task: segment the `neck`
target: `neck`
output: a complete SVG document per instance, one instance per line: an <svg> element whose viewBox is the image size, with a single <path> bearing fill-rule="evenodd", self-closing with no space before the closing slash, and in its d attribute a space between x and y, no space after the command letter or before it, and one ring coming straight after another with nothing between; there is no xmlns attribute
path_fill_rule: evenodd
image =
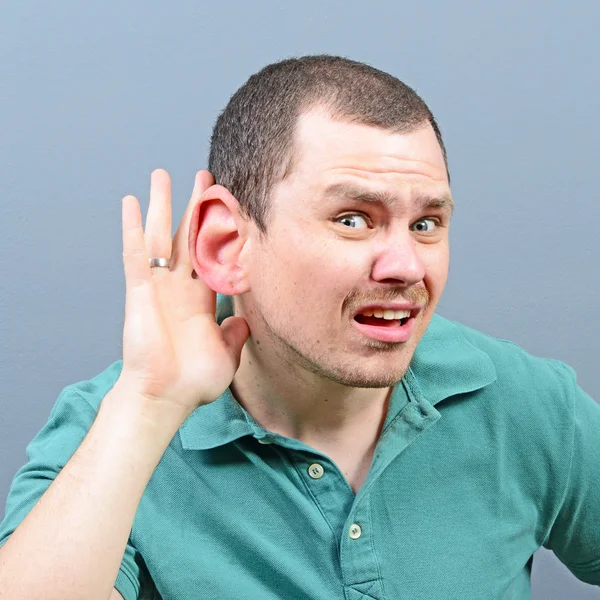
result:
<svg viewBox="0 0 600 600"><path fill-rule="evenodd" d="M357 388L349 387L327 379L282 359L278 353L255 343L250 337L243 350L239 367L231 385L232 392L237 400L258 423L267 430L302 441L314 447L337 446L345 441L360 444L371 443L378 438L387 414L391 388Z"/></svg>

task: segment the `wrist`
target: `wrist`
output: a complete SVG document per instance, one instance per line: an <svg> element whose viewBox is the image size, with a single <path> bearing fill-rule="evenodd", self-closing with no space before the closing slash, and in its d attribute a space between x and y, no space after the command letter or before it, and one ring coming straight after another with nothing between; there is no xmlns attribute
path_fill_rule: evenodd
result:
<svg viewBox="0 0 600 600"><path fill-rule="evenodd" d="M130 432L137 437L149 436L149 439L168 444L190 413L181 406L159 398L151 398L142 393L135 385L131 385L128 381L119 379L103 399L100 410L106 414L108 418L114 421L123 432Z"/></svg>

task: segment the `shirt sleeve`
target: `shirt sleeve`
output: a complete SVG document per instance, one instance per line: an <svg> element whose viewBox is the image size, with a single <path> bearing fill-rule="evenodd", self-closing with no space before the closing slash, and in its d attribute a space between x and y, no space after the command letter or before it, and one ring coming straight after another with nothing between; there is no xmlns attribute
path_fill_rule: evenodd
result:
<svg viewBox="0 0 600 600"><path fill-rule="evenodd" d="M0 547L5 544L10 536L31 510L78 448L96 418L97 410L70 385L61 392L52 410L47 422L26 448L28 462L17 471L8 493L5 516L0 525ZM144 590L151 586L142 558L129 539L116 581L115 586L125 600L136 600L140 597L145 597Z"/></svg>
<svg viewBox="0 0 600 600"><path fill-rule="evenodd" d="M600 406L576 384L574 371L567 367L573 381L573 435L571 448L564 451L571 451L570 469L561 504L549 533L543 545L554 552L558 557L578 579L590 584L600 585Z"/></svg>

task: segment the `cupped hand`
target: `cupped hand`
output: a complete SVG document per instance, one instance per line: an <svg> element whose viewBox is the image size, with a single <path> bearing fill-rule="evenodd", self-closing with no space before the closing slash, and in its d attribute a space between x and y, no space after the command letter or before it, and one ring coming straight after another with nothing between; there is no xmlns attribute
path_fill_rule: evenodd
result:
<svg viewBox="0 0 600 600"><path fill-rule="evenodd" d="M242 317L230 317L220 325L215 321L216 295L194 271L188 248L188 234L194 206L201 200L203 194L214 182L212 175L204 170L197 173L191 198L175 236L171 239L172 218L170 177L166 171L157 168L151 175L150 202L144 231L139 201L133 196L124 197L122 203L123 258L126 283L125 318L123 336L123 366L120 378L131 389L154 402L161 403L166 409L175 408L187 416L199 406L212 402L229 386L239 365L241 350L249 335L249 328ZM169 267L150 267L149 258L169 258Z"/></svg>

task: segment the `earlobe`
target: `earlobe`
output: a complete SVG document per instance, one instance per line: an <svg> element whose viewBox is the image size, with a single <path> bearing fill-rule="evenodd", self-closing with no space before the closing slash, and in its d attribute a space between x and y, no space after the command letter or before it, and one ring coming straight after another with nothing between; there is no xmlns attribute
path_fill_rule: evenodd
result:
<svg viewBox="0 0 600 600"><path fill-rule="evenodd" d="M240 263L241 254L246 240L245 220L240 215L239 204L227 189L219 185L212 185L202 196L194 208L191 220L189 234L189 252L195 271L213 291L226 295L237 295L248 291L247 278L243 267Z"/></svg>

